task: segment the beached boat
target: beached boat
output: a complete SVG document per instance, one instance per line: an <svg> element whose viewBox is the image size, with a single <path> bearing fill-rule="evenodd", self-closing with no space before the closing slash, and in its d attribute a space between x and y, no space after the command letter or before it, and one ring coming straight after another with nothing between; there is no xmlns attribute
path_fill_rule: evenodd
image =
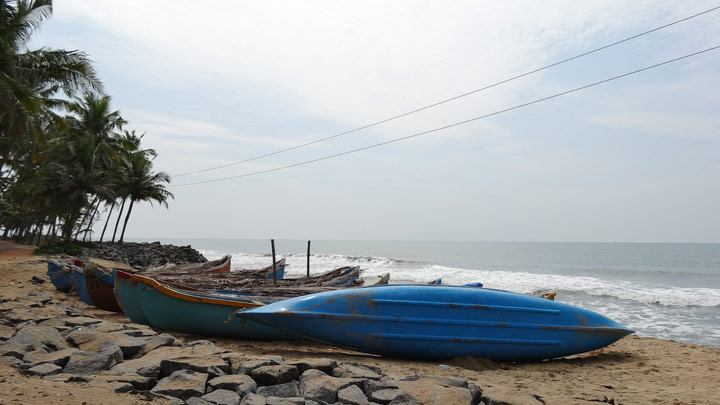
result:
<svg viewBox="0 0 720 405"><path fill-rule="evenodd" d="M136 273L133 277L136 282L134 290L137 305L141 313L142 323L155 327L208 336L221 336L248 339L277 340L297 339L297 335L263 324L238 318L237 314L248 308L260 306L265 304L246 295L224 294L199 291L181 290ZM121 275L117 280L123 280Z"/></svg>
<svg viewBox="0 0 720 405"><path fill-rule="evenodd" d="M139 302L138 295L138 283L135 279L133 273L117 269L112 272L115 283L115 287L114 291L116 299L122 311L132 322L149 326L149 322L145 316Z"/></svg>
<svg viewBox="0 0 720 405"><path fill-rule="evenodd" d="M57 290L72 294L76 294L80 297L81 301L89 305L95 305L89 295L84 274L81 266L85 265L83 261L69 257L55 259L45 259L48 265L48 275L51 281Z"/></svg>
<svg viewBox="0 0 720 405"><path fill-rule="evenodd" d="M77 294L81 301L90 306L96 305L90 296L85 275L82 267L76 265L72 265L73 276L77 281Z"/></svg>
<svg viewBox="0 0 720 405"><path fill-rule="evenodd" d="M553 358L591 351L608 345L631 333L629 329L602 315L585 309L532 296L482 288L421 285L393 285L387 286L349 289L325 292L287 300L248 310L239 315L248 321L255 321L289 331L310 339L341 347L385 356L422 359L446 359L461 356L483 357L501 361L532 361Z"/></svg>
<svg viewBox="0 0 720 405"><path fill-rule="evenodd" d="M71 268L70 269L70 264L60 260L50 259L45 259L48 267L47 274L56 289L63 292L67 292L76 291L77 287L77 281Z"/></svg>
<svg viewBox="0 0 720 405"><path fill-rule="evenodd" d="M112 272L114 280L114 296L120 308L131 321L140 324L151 325L144 313L143 308L140 304L138 289L138 281L135 277L137 273L115 269ZM177 284L183 277L198 280L206 280L214 278L231 277L235 276L245 278L241 275L246 272L243 270L237 272L227 273L184 273L156 272L146 273L151 277L159 282L173 282ZM276 262L276 269L284 269L285 265L285 259ZM211 288L216 284L206 282L204 287ZM267 268L260 270L267 271ZM256 270L249 270L250 273ZM183 285L183 287L192 287Z"/></svg>
<svg viewBox="0 0 720 405"><path fill-rule="evenodd" d="M148 276L160 282L167 283L182 288L187 288L217 291L217 290L241 292L250 288L270 288L286 286L349 286L358 282L360 271L358 266L351 267L347 266L335 269L319 275L290 279L279 279L275 280L263 278L249 278L244 271L235 271L230 273L214 274L165 274L158 276L152 274ZM277 268L284 268L284 259L278 263Z"/></svg>
<svg viewBox="0 0 720 405"><path fill-rule="evenodd" d="M115 312L123 312L118 303L114 293L115 281L111 269L93 263L92 266L87 266L83 269L88 293L93 303L99 308L106 311Z"/></svg>
<svg viewBox="0 0 720 405"><path fill-rule="evenodd" d="M216 260L201 263L179 264L168 264L161 266L148 268L145 272L154 274L161 273L170 273L174 274L189 273L228 273L231 269L231 255L226 255L221 258Z"/></svg>

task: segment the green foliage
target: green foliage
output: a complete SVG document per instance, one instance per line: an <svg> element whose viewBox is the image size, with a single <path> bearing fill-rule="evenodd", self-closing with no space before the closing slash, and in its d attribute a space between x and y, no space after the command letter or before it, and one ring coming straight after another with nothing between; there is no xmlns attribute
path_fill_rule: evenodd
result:
<svg viewBox="0 0 720 405"><path fill-rule="evenodd" d="M67 254L73 256L80 256L84 254L84 248L75 242L66 240L49 240L42 243L33 253L37 255L48 255Z"/></svg>

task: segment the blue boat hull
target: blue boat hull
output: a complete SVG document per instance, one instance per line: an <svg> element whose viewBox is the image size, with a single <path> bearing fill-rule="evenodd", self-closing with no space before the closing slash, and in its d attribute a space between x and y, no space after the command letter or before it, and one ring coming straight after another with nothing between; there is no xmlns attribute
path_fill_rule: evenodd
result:
<svg viewBox="0 0 720 405"><path fill-rule="evenodd" d="M532 361L553 358L591 351L610 344L633 331L598 313L569 305L530 296L501 291L464 287L421 285L404 285L360 288L319 293L287 300L245 311L242 315L245 319L265 323L297 334L310 339L345 348L392 357L423 359L446 359L461 356L482 357L500 361Z"/></svg>
<svg viewBox="0 0 720 405"><path fill-rule="evenodd" d="M77 281L77 291L78 295L82 302L86 304L91 306L95 306L89 294L87 286L87 281L82 269L73 265L73 276Z"/></svg>
<svg viewBox="0 0 720 405"><path fill-rule="evenodd" d="M252 306L262 305L258 303L251 303L247 298L237 297L230 297L226 294L217 294L195 291L191 293L181 291L164 286L151 285L141 280L137 284L136 291L139 305L150 326L206 336L220 336L247 339L278 340L299 339L296 335L264 324L245 320L237 315L246 309L237 305Z"/></svg>
<svg viewBox="0 0 720 405"><path fill-rule="evenodd" d="M47 273L52 283L56 288L57 290L68 293L77 289L77 281L74 276L74 272L63 268L56 263L51 261L47 261L48 268Z"/></svg>
<svg viewBox="0 0 720 405"><path fill-rule="evenodd" d="M127 273L116 270L113 270L113 277L115 281L115 292L116 298L122 310L132 322L145 325L151 325L144 313L139 301L137 290L138 288L138 283Z"/></svg>

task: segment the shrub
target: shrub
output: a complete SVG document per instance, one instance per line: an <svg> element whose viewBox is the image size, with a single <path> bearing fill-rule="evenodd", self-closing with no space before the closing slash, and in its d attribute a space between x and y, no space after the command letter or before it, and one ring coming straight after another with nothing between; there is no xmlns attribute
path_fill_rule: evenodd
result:
<svg viewBox="0 0 720 405"><path fill-rule="evenodd" d="M84 248L75 242L67 240L47 240L40 245L34 252L34 254L41 255L49 255L66 254L74 256L79 256L84 254Z"/></svg>

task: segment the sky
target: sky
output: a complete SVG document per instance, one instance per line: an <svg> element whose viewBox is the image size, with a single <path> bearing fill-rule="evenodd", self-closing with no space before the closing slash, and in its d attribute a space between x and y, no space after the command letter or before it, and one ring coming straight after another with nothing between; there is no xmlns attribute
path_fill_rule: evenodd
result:
<svg viewBox="0 0 720 405"><path fill-rule="evenodd" d="M466 93L718 6L710 1L614 0L591 2L569 0L484 2L470 1L223 1L55 0L53 17L45 22L30 46L84 50L93 61L114 106L129 121L128 128L144 134L143 145L158 152L154 168L172 175L170 209L144 202L134 207L125 238L200 238L350 240L687 242L720 242L720 49L577 92L421 136L347 154L343 153L483 116L712 47L720 45L720 10L578 59L402 118L265 158L193 174L182 174L239 162L359 128ZM296 167L244 176L339 154L343 155ZM191 186L186 184L235 177Z"/></svg>

